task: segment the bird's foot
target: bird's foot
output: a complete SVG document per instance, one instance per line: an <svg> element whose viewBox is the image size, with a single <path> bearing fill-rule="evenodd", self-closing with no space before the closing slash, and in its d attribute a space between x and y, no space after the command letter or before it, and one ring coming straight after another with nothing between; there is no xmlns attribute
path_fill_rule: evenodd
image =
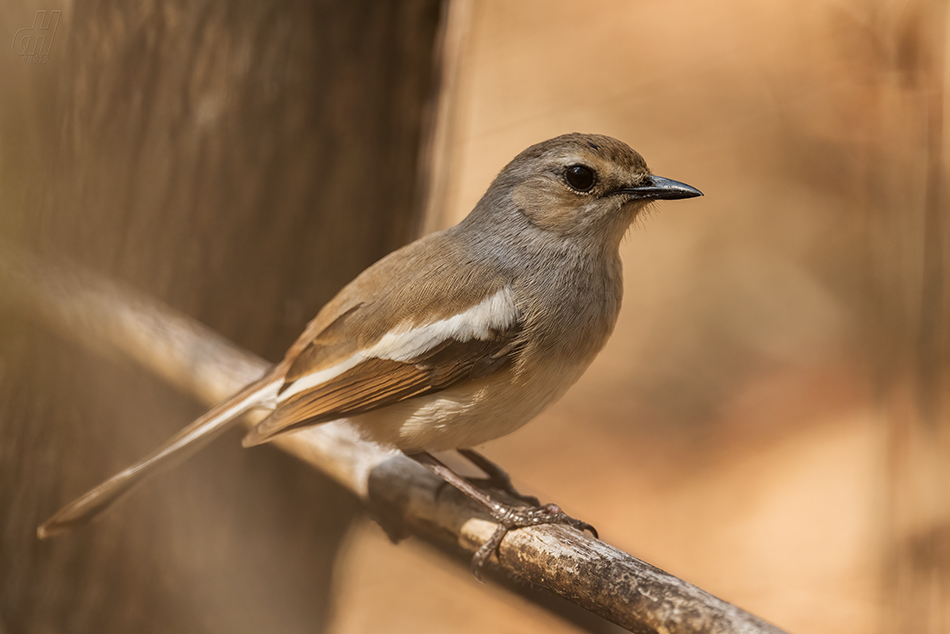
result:
<svg viewBox="0 0 950 634"><path fill-rule="evenodd" d="M588 523L571 517L562 511L558 505L551 503L542 505L536 504L529 506L511 506L499 503L495 503L489 510L493 519L498 522L498 526L493 534L476 552L471 561L471 569L475 577L482 581L480 572L483 565L498 548L509 531L545 524L556 524L570 526L582 531L588 531L596 538L598 534L595 528Z"/></svg>
<svg viewBox="0 0 950 634"><path fill-rule="evenodd" d="M557 504L540 505L535 498L519 494L511 484L510 479L502 469L476 452L469 450L460 450L460 453L484 471L490 480L501 484L497 488L513 494L514 498L530 502L526 505L513 506L500 502L427 452L419 452L407 454L412 459L424 466L470 498L485 507L490 515L498 524L494 533L477 551L471 560L471 568L477 579L481 580L480 572L483 565L498 548L509 531L545 524L561 524L588 531L597 538L597 531L590 524L573 518L564 513Z"/></svg>

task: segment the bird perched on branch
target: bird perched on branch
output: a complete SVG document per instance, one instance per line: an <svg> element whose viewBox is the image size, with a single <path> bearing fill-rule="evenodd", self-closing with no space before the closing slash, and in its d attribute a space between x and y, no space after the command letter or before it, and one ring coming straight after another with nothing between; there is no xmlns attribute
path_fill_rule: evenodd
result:
<svg viewBox="0 0 950 634"><path fill-rule="evenodd" d="M643 158L624 143L602 135L568 134L528 147L501 171L471 213L458 225L423 237L370 266L325 305L284 357L266 375L205 414L137 464L117 474L58 512L37 530L44 538L86 522L151 474L186 457L233 424L244 413L257 407L271 413L244 438L244 446L260 445L279 435L332 420L347 419L367 440L400 449L485 506L501 526L472 562L476 570L511 529L544 523L565 523L591 528L563 513L555 504L508 506L431 456L430 452L458 449L515 496L503 472L470 449L517 430L556 400L579 378L606 343L619 314L623 286L619 246L632 221L651 201L701 196L701 192L683 183L652 175Z"/></svg>

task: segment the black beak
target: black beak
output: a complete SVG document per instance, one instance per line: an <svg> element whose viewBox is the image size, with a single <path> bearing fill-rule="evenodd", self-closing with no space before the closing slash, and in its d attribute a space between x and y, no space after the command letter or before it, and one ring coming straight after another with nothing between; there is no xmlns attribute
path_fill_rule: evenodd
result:
<svg viewBox="0 0 950 634"><path fill-rule="evenodd" d="M630 200L665 200L682 199L703 196L702 192L684 183L657 176L648 176L640 186L621 188L613 193L627 195Z"/></svg>

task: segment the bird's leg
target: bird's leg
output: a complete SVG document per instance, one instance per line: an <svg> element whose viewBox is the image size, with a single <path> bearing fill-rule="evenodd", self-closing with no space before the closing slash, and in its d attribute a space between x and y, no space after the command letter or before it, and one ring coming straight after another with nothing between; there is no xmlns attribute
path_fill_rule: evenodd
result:
<svg viewBox="0 0 950 634"><path fill-rule="evenodd" d="M472 484L501 491L514 498L533 506L540 506L539 499L534 496L522 494L514 486L508 473L495 463L473 449L457 449L458 453L482 471L488 477L482 478L467 478Z"/></svg>
<svg viewBox="0 0 950 634"><path fill-rule="evenodd" d="M588 523L572 518L563 512L558 505L552 504L525 506L511 506L498 501L427 452L407 454L414 460L424 466L460 491L486 508L491 516L499 525L493 535L476 552L472 559L471 566L474 575L481 581L480 570L484 563L499 546L507 533L512 530L544 524L562 524L589 531L596 537L597 531Z"/></svg>

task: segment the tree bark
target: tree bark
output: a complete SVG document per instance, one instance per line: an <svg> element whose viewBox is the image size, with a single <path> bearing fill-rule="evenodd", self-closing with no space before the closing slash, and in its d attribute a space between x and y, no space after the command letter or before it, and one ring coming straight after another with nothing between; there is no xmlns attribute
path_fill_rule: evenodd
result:
<svg viewBox="0 0 950 634"><path fill-rule="evenodd" d="M266 359L275 361L331 295L371 262L414 237L421 195L417 164L434 90L433 58L441 9L439 0L392 3L369 0L247 3L168 0L126 3L110 1L80 3L63 13L46 63L27 64L8 50L0 59L5 86L0 108L0 237L48 259L76 263L169 304ZM15 632L320 632L328 613L328 587L337 545L358 506L343 489L273 451L245 452L237 442L220 442L199 459L148 487L92 530L46 544L35 541L36 521L83 489L126 465L200 413L201 407L121 358L108 359L82 351L17 313L0 308L0 583L0 630ZM34 12L6 7L0 13L0 34L7 38L33 22Z"/></svg>

